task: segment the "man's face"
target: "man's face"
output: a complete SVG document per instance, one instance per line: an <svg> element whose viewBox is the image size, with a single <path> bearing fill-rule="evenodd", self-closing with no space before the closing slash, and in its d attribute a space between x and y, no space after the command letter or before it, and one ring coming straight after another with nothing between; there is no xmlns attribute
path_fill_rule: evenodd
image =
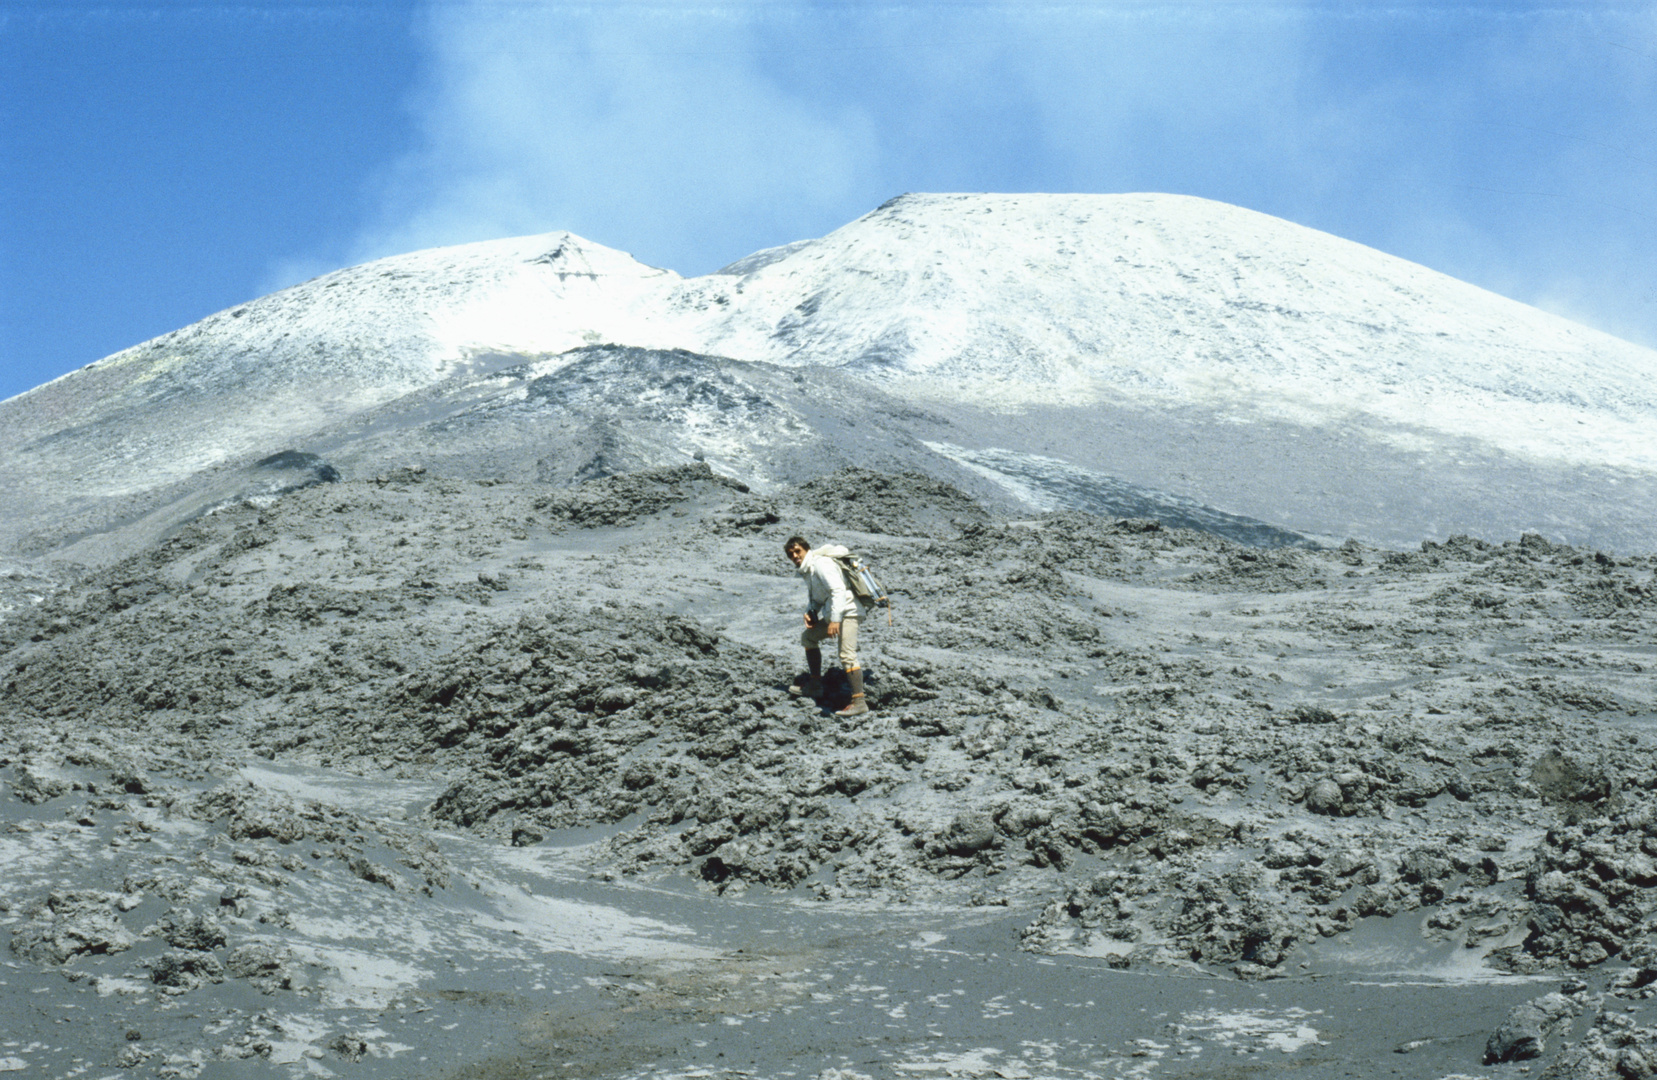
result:
<svg viewBox="0 0 1657 1080"><path fill-rule="evenodd" d="M805 547L797 545L792 545L785 549L786 555L796 567L800 566L807 551Z"/></svg>

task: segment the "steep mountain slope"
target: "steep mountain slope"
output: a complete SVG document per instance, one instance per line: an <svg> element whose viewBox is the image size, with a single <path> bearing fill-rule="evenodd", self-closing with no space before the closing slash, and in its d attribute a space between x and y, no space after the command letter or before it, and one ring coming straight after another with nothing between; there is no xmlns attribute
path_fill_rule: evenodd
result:
<svg viewBox="0 0 1657 1080"><path fill-rule="evenodd" d="M357 476L431 456L452 476L536 475L549 482L703 457L761 487L847 464L921 469L1007 500L1108 511L1118 489L1311 534L1404 545L1461 532L1497 537L1532 528L1562 540L1626 549L1657 546L1650 508L1657 499L1657 354L1341 239L1236 207L1170 195L906 195L825 237L759 253L690 281L563 232L409 254L325 276L214 316L0 404L0 551L105 562L250 486L245 469L280 451L322 452ZM731 360L743 362L766 407L714 395L645 421L656 388L669 397ZM609 390L552 402L534 389L597 344L623 346L605 377Z"/></svg>

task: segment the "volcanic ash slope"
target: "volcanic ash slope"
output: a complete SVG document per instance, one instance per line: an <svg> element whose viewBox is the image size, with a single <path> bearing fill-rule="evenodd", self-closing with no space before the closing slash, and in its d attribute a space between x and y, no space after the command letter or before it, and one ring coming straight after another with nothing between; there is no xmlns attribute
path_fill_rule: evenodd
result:
<svg viewBox="0 0 1657 1080"><path fill-rule="evenodd" d="M1649 949L1657 882L1644 847L1652 808L1650 642L1657 602L1652 559L1614 559L1529 538L1496 546L1468 540L1391 555L1355 544L1334 551L1255 550L1199 533L1065 513L1022 523L996 519L957 491L923 478L860 474L867 533L843 533L902 585L896 620L870 628L872 714L844 721L782 693L793 666L798 585L776 555L786 534L830 528L818 512L839 488L825 483L762 497L702 466L593 481L565 493L407 475L306 489L266 509L223 511L8 622L0 701L10 717L14 785L89 739L119 741L121 755L238 764L249 757L446 780L432 817L506 839L604 823L628 824L586 858L624 873L685 875L719 890L798 889L823 898L1064 898L1031 927L1032 946L1108 950L1129 962L1206 962L1265 972L1372 917L1431 912L1421 931L1507 969L1589 966ZM1553 923L1538 914L1586 889L1604 898L1603 919Z"/></svg>

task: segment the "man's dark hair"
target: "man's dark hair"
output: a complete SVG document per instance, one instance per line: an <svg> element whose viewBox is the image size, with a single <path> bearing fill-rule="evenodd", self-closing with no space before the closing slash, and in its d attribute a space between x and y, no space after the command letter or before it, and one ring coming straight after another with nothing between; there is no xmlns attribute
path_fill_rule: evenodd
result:
<svg viewBox="0 0 1657 1080"><path fill-rule="evenodd" d="M811 546L804 538L796 535L786 540L783 546L785 551L789 550L797 545L809 551Z"/></svg>

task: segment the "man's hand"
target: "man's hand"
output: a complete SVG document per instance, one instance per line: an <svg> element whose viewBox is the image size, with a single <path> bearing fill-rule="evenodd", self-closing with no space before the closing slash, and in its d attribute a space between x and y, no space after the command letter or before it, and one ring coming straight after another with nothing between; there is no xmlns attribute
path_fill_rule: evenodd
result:
<svg viewBox="0 0 1657 1080"><path fill-rule="evenodd" d="M841 624L837 621L831 621L827 624L826 633L827 637L836 637L839 633Z"/></svg>
<svg viewBox="0 0 1657 1080"><path fill-rule="evenodd" d="M808 612L804 616L804 622L807 627L811 627L815 625L815 619L812 613Z"/></svg>

